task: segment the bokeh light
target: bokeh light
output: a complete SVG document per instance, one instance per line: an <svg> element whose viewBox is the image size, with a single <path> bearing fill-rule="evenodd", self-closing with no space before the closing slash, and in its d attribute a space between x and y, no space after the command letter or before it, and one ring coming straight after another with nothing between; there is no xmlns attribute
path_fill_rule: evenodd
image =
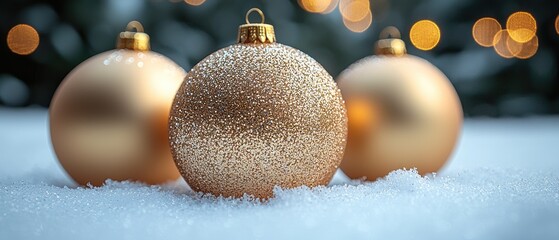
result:
<svg viewBox="0 0 559 240"><path fill-rule="evenodd" d="M9 30L7 38L7 44L10 50L14 53L21 55L28 55L34 52L39 45L40 39L37 31L32 27L26 24L18 24Z"/></svg>
<svg viewBox="0 0 559 240"><path fill-rule="evenodd" d="M335 7L335 2L333 7L330 6L333 5L334 0L298 0L299 5L305 10L312 13L323 13L329 10L330 10L330 13Z"/></svg>
<svg viewBox="0 0 559 240"><path fill-rule="evenodd" d="M475 41L480 45L484 47L493 47L493 40L495 36L502 28L500 24L496 19L488 17L484 17L486 18L482 18L475 22L472 29L472 34Z"/></svg>
<svg viewBox="0 0 559 240"><path fill-rule="evenodd" d="M511 14L507 20L506 27L511 38L520 43L524 43L529 41L535 36L537 28L536 20L530 13L526 12L516 12Z"/></svg>
<svg viewBox="0 0 559 240"><path fill-rule="evenodd" d="M534 36L531 40L527 42L522 44L522 49L516 54L514 56L519 59L526 59L530 58L536 54L538 50L539 45L539 41L537 36Z"/></svg>
<svg viewBox="0 0 559 240"><path fill-rule="evenodd" d="M358 22L366 18L367 16L371 14L370 5L370 4L369 0L341 0L339 6L340 12L343 18L351 22Z"/></svg>
<svg viewBox="0 0 559 240"><path fill-rule="evenodd" d="M184 0L184 2L190 5L197 6L198 6L204 3L207 0Z"/></svg>
<svg viewBox="0 0 559 240"><path fill-rule="evenodd" d="M323 11L319 13L323 14L327 14L333 12L336 8L338 6L339 0L333 0L329 3L331 4Z"/></svg>
<svg viewBox="0 0 559 240"><path fill-rule="evenodd" d="M511 37L510 36L510 31L507 38L505 36L506 46L511 54L513 54L513 56L516 56L522 51L524 43L521 43L516 41ZM503 37L502 35L501 37Z"/></svg>
<svg viewBox="0 0 559 240"><path fill-rule="evenodd" d="M345 18L343 18L343 22L344 24L350 31L355 32L363 32L368 29L371 25L372 21L372 13L369 11L366 16L362 19L356 22L351 21Z"/></svg>
<svg viewBox="0 0 559 240"><path fill-rule="evenodd" d="M494 36L493 45L494 49L497 54L504 58L512 58L522 49L512 48L512 50L516 50L518 52L511 52L511 48L509 48L509 44L506 42L510 42L509 38L510 38L508 30L505 29L500 31Z"/></svg>
<svg viewBox="0 0 559 240"><path fill-rule="evenodd" d="M440 40L441 35L440 30L438 26L435 22L428 20L420 20L414 24L410 30L410 39L412 44L417 48L424 51L432 49L437 46Z"/></svg>
<svg viewBox="0 0 559 240"><path fill-rule="evenodd" d="M22 106L26 104L29 100L30 92L29 87L21 80L12 75L6 74L0 74L0 102L8 106Z"/></svg>

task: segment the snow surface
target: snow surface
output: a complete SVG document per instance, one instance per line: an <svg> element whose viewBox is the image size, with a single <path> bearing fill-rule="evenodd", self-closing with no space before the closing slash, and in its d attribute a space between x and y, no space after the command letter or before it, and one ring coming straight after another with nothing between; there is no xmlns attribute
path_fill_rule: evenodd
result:
<svg viewBox="0 0 559 240"><path fill-rule="evenodd" d="M276 197L264 203L249 199L227 199L208 196L193 192L181 181L159 186L150 186L127 182L108 182L106 186L98 188L76 187L59 166L50 147L47 125L47 112L43 109L31 109L17 110L0 108L0 239L279 239L554 239L559 239L559 117L498 120L467 120L456 154L441 173L421 178L414 170L393 172L384 179L374 182L350 181L339 172L328 187L276 190Z"/></svg>

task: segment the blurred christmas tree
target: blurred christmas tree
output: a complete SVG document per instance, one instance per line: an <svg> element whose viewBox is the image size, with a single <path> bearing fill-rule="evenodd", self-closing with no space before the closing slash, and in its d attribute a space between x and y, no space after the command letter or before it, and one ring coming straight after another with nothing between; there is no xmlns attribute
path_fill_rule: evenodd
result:
<svg viewBox="0 0 559 240"><path fill-rule="evenodd" d="M208 54L235 41L236 37L236 27L245 20L238 17L252 7L260 7L266 14L268 22L274 24L281 42L301 49L319 61L334 76L357 59L372 54L373 45L383 27L394 25L399 28L410 53L428 59L448 75L459 93L466 116L499 116L559 113L559 80L557 69L559 58L559 36L554 26L559 7L559 2L552 0L539 1L455 0L371 0L369 5L372 15L372 24L365 26L360 33L353 32L345 25L339 10L335 9L327 14L310 13L307 3L313 1L215 0L105 0L99 1L77 0L44 1L34 0L8 0L0 2L0 32L5 40L9 30L17 24L25 23L34 27L40 35L40 45L33 54L24 56L13 53L5 43L0 44L0 104L9 106L48 105L55 89L67 73L78 64L92 55L114 48L116 34L124 29L128 21L135 19L141 21L152 38L152 49L169 57L186 69L190 68ZM492 48L484 48L476 44L472 37L472 25L480 18L490 16L504 24L508 16L517 11L528 11L537 19L539 45L538 52L527 60L501 58ZM428 19L437 23L441 31L440 43L431 51L421 51L410 45L408 34L411 27L417 20Z"/></svg>

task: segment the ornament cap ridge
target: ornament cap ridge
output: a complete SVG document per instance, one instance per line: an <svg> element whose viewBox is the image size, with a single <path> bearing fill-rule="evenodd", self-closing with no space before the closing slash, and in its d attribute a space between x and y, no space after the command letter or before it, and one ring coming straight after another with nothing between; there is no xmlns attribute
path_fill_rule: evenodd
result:
<svg viewBox="0 0 559 240"><path fill-rule="evenodd" d="M141 23L137 21L132 21L128 23L125 31L120 33L117 40L116 49L126 49L138 51L150 51L150 38L148 34L144 33L144 29ZM137 31L132 31L134 29Z"/></svg>
<svg viewBox="0 0 559 240"><path fill-rule="evenodd" d="M265 17L263 13L260 9L256 8L251 8L247 13L245 17L246 24L240 25L239 27L237 41L239 43L247 44L256 43L272 43L276 42L275 34L273 26L265 23ZM259 14L261 18L261 23L250 23L249 18L250 14L254 12Z"/></svg>
<svg viewBox="0 0 559 240"><path fill-rule="evenodd" d="M401 36L399 31L396 27L390 26L382 30L379 36L380 40L377 41L375 45L375 54L379 55L392 56L402 56L406 54L406 50L405 43L400 38Z"/></svg>

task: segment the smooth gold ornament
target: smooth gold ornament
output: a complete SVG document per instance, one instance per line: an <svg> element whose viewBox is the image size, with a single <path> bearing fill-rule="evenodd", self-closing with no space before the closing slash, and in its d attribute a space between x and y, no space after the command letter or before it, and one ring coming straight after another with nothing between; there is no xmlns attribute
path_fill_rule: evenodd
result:
<svg viewBox="0 0 559 240"><path fill-rule="evenodd" d="M117 49L99 54L88 59L73 70L64 80L54 95L50 108L50 130L52 143L60 163L72 178L80 184L102 185L106 179L139 181L151 184L156 184L177 179L180 175L173 162L168 143L167 123L172 101L185 75L185 71L170 59L149 50L149 37L138 22L133 21L128 26L127 31L120 34L117 43ZM136 28L137 32L131 32L132 28Z"/></svg>
<svg viewBox="0 0 559 240"><path fill-rule="evenodd" d="M376 46L377 56L367 57L353 64L341 73L337 81L345 101L348 113L348 142L341 168L348 177L355 179L364 178L368 180L374 180L385 175L394 170L404 168L417 168L419 173L424 174L438 171L446 162L456 143L461 127L463 115L459 99L453 87L445 75L426 60L406 54L404 42L398 38L381 39ZM380 35L400 36L397 29L389 28Z"/></svg>
<svg viewBox="0 0 559 240"><path fill-rule="evenodd" d="M171 147L176 164L186 181L194 190L216 195L240 197L246 194L261 198L273 197L273 186L289 188L305 185L309 187L328 184L342 159L347 133L347 119L343 101L340 92L332 78L322 66L309 56L296 49L276 43L273 27L263 23L257 24L249 23L248 16L253 10L263 15L258 9L251 9L247 14L247 23L239 28L238 44L221 49L205 58L188 73L173 103L169 126Z"/></svg>

